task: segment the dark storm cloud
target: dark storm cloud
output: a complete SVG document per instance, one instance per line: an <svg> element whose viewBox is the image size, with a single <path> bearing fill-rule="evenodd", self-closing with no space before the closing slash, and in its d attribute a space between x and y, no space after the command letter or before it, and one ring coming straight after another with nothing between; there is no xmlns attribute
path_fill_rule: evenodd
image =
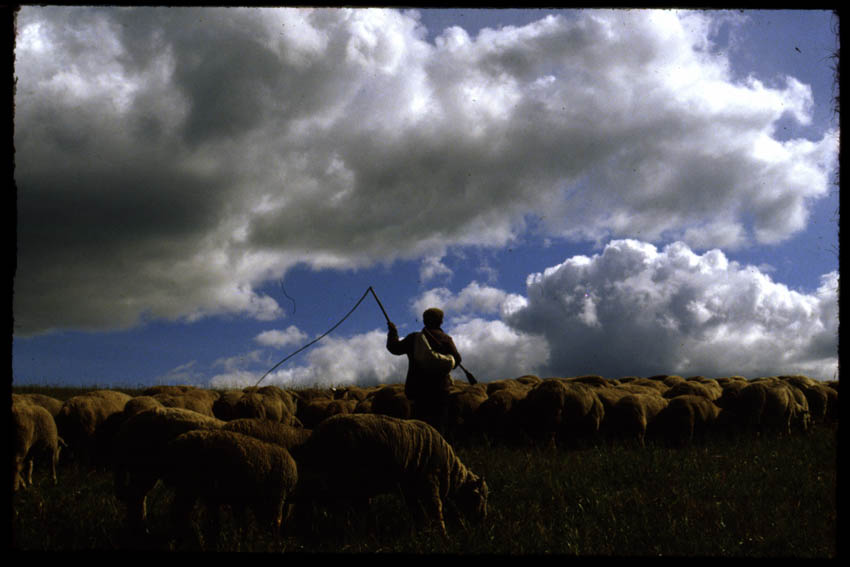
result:
<svg viewBox="0 0 850 567"><path fill-rule="evenodd" d="M812 90L789 76L774 87L732 80L725 55L711 51L711 13L585 11L573 18L550 17L525 26L483 31L473 38L459 28L448 28L429 44L415 12L389 10L24 7L19 14L16 56L16 178L19 194L19 258L15 299L16 331L25 334L65 327L107 328L131 326L142 317L191 318L235 312L269 320L283 313L274 300L253 290L301 261L316 266L356 267L403 258L439 258L447 248L466 245L501 246L524 232L526 215L539 215L548 234L587 240L630 235L651 241L681 239L698 248L780 241L805 227L810 202L825 195L836 158L837 135L825 131L821 140L776 141L772 130L781 117L810 121Z"/></svg>

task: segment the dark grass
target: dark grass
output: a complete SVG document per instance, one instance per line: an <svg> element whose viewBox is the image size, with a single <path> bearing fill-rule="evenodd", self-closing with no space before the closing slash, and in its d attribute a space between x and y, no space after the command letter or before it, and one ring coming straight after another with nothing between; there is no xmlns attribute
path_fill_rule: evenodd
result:
<svg viewBox="0 0 850 567"><path fill-rule="evenodd" d="M226 510L222 517L221 537L213 541L205 537L205 523L199 509L191 539L176 543L168 514L171 493L160 485L149 496L150 536L143 541L129 540L122 531L123 507L113 496L111 477L106 471L88 472L68 463L59 468L60 484L54 487L41 468L36 470L36 487L12 495L13 550L118 550L134 548L164 551L236 551L339 554L358 553L631 556L832 558L837 556L837 427L822 426L807 434L784 438L713 439L701 445L675 449L651 445L644 449L607 445L572 451L524 447L507 447L486 442L458 443L454 446L464 463L487 480L490 489L489 514L486 523L465 525L449 520L450 539L445 541L432 530L415 531L410 516L397 495L385 495L374 499L367 518L357 517L350 508L337 511L317 510L314 522L318 529L309 538L293 530L292 522L282 537L274 538L248 517L241 522Z"/></svg>

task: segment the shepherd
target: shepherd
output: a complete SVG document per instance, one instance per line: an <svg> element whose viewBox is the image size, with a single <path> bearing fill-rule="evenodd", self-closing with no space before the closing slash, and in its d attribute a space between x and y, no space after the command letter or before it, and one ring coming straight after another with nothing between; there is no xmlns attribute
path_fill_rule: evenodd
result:
<svg viewBox="0 0 850 567"><path fill-rule="evenodd" d="M452 338L441 329L444 315L442 310L432 307L424 311L423 316L424 327L421 331L408 334L404 339L400 340L396 326L388 320L388 333L386 347L394 355L406 354L408 358L408 369L405 385L405 394L413 403L415 417L431 424L439 430L445 422L448 396L452 382L449 372L460 365L461 357Z"/></svg>

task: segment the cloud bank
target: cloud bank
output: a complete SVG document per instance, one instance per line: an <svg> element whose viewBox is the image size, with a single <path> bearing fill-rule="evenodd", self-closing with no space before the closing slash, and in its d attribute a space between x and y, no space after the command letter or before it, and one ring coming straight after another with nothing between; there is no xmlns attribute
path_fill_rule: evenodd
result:
<svg viewBox="0 0 850 567"><path fill-rule="evenodd" d="M838 272L825 275L817 292L805 295L773 281L758 269L728 261L717 248L700 255L679 241L659 250L651 244L630 240L616 240L594 257L576 256L527 278L527 303L504 318L516 330L543 333L550 348L549 373L571 375L593 373L611 377L673 373L688 375L725 376L737 374L752 377L781 374L802 373L825 379L836 378L838 318L837 294Z"/></svg>
<svg viewBox="0 0 850 567"><path fill-rule="evenodd" d="M428 289L411 303L411 315L418 315L425 306L441 305L447 315L443 326L453 337L466 367L482 382L531 374L551 377L597 374L610 378L664 374L754 377L801 373L820 380L837 379L838 273L823 275L821 286L810 295L790 290L755 267L731 262L717 248L699 255L680 241L659 249L652 244L626 239L611 241L599 255L570 257L563 262L527 277L527 295L512 294L473 281L457 294L445 288ZM307 363L269 375L266 381L289 386L315 384L335 385L403 382L407 367L406 357L396 357L385 351L386 332L376 330L346 339L330 339L309 354ZM239 384L239 372L225 378ZM258 378L247 373L244 386ZM464 376L457 370L453 378L464 382ZM213 383L222 384L223 376Z"/></svg>
<svg viewBox="0 0 850 567"><path fill-rule="evenodd" d="M751 78L734 80L726 54L712 47L717 15L707 12L591 10L469 36L462 28L448 28L430 43L415 11L348 9L240 9L57 7L24 6L17 19L15 135L18 200L18 252L14 299L15 333L24 336L62 328L101 330L131 327L147 319L192 320L216 314L236 314L270 322L285 315L275 300L255 290L301 262L316 267L363 267L400 259L423 259L422 280L452 276L439 259L449 247L506 245L529 228L529 218L549 237L599 241L628 237L659 244L678 240L699 250L781 242L804 228L812 202L826 195L836 160L837 133L825 131L820 139L777 140L775 129L779 119L811 120L812 89L790 76L768 85ZM688 317L676 310L674 321L696 340L719 328L723 307L707 302ZM606 324L609 306L597 290L568 306L590 335ZM510 332L531 328L531 314L543 300L536 291L548 278L529 288L529 306L517 313ZM544 327L555 362L576 349L551 342L560 332L554 321ZM671 292L670 306L687 311L689 303ZM653 357L673 356L654 346Z"/></svg>

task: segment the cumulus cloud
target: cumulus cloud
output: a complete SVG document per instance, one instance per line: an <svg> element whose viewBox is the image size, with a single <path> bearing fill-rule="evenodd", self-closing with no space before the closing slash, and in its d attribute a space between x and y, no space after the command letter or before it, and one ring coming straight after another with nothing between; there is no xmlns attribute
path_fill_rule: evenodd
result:
<svg viewBox="0 0 850 567"><path fill-rule="evenodd" d="M819 379L833 379L837 372L838 272L824 275L816 292L802 293L775 282L757 267L738 264L716 249L699 254L680 241L659 249L650 243L627 239L613 241L594 256L577 255L528 277L525 297L473 282L456 293L444 287L424 291L411 303L414 315L435 304L447 313L443 328L453 337L467 369L483 382L529 374L556 376L598 374L609 377L671 373L717 377L730 375L759 376L800 373ZM391 355L385 348L386 331L375 330L346 337L327 337L300 360L270 374L265 382L286 387L360 385L404 382L408 359ZM265 359L258 350L246 355L221 360L217 365L226 369L211 380L213 386L254 384L263 373L247 369ZM265 334L264 345L277 346L278 332ZM462 382L466 378L457 370L452 377Z"/></svg>
<svg viewBox="0 0 850 567"><path fill-rule="evenodd" d="M539 333L546 337L551 353L547 372L559 375L594 373L611 377L668 373L715 376L738 374L751 377L799 372L821 379L833 379L837 371L837 334L838 330L837 271L824 276L817 292L805 295L776 282L756 268L729 261L717 248L699 255L679 241L659 250L652 244L631 240L616 240L592 257L576 256L527 278L527 302L504 318L506 323L518 331Z"/></svg>
<svg viewBox="0 0 850 567"><path fill-rule="evenodd" d="M386 350L386 331L375 330L342 338L328 336L307 353L306 360L299 364L277 370L264 379L264 384L274 384L288 388L309 386L326 387L357 384L362 385L373 385L381 383L399 383L404 382L407 370L407 358L394 356Z"/></svg>
<svg viewBox="0 0 850 567"><path fill-rule="evenodd" d="M807 123L813 109L811 88L790 76L773 86L732 77L725 54L710 49L714 14L667 11L588 11L544 18L525 26L483 30L474 37L454 26L429 43L415 11L359 9L225 9L24 6L17 19L15 125L18 249L14 302L16 333L26 335L58 328L122 329L152 318L192 320L215 314L238 314L268 321L285 315L275 300L256 291L263 282L282 277L291 266L354 268L401 259L440 257L448 247L505 245L526 230L526 215L539 214L547 236L597 240L629 236L652 242L679 240L701 248L780 242L804 228L813 201L826 195L837 152L837 133L826 132L816 140L777 140L773 131L782 116ZM440 261L424 264L424 279L447 274ZM587 321L605 320L593 298L585 310Z"/></svg>
<svg viewBox="0 0 850 567"><path fill-rule="evenodd" d="M504 378L513 378L527 374L539 374L545 371L550 357L550 345L542 335L520 331L507 325L503 321L475 318L448 329L463 359L463 364L481 383ZM456 380L464 381L465 377L456 370L452 375Z"/></svg>
<svg viewBox="0 0 850 567"><path fill-rule="evenodd" d="M420 271L420 280L426 282L436 278L450 279L453 274L452 270L442 262L442 258L435 256L429 256L422 260Z"/></svg>
<svg viewBox="0 0 850 567"><path fill-rule="evenodd" d="M427 290L411 302L411 313L416 316L420 316L428 307L437 307L443 310L448 321L457 321L477 315L503 315L514 310L525 301L518 294L511 294L492 286L479 284L477 281L473 281L457 294L452 293L448 288L443 287Z"/></svg>
<svg viewBox="0 0 850 567"><path fill-rule="evenodd" d="M281 347L289 345L296 345L305 342L307 338L306 334L293 325L291 325L284 330L279 330L275 329L262 332L254 339L260 344L266 346Z"/></svg>

